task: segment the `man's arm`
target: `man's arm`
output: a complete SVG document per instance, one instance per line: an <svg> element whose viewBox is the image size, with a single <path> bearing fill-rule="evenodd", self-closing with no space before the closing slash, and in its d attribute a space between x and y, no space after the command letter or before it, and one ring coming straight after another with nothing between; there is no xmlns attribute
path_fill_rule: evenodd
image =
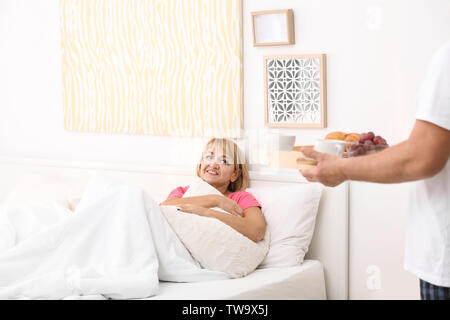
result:
<svg viewBox="0 0 450 320"><path fill-rule="evenodd" d="M347 179L354 180L387 183L396 183L424 179L433 176L443 169L447 162L450 152L450 131L426 121L417 120L408 140L383 151L370 156L359 158L350 158L345 164L343 169Z"/></svg>
<svg viewBox="0 0 450 320"><path fill-rule="evenodd" d="M408 140L376 154L345 159L305 149L301 151L306 155L319 161L317 168L300 171L309 181L320 182L329 186L335 186L346 180L364 181L382 183L397 183L418 180L433 176L443 169L447 162L450 154L450 131L426 121L417 120Z"/></svg>

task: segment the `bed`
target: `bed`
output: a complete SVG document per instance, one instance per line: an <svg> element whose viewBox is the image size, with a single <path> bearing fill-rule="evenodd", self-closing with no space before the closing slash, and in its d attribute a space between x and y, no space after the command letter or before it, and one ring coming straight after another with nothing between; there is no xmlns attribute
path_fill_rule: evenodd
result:
<svg viewBox="0 0 450 320"><path fill-rule="evenodd" d="M188 297L193 300L205 300L209 299L226 300L253 300L276 299L326 299L326 293L323 266L318 260L305 260L302 265L294 267L257 269L246 277L235 279L197 283L182 283L160 282L160 293L149 299L154 300L172 300L185 299Z"/></svg>
<svg viewBox="0 0 450 320"><path fill-rule="evenodd" d="M160 293L149 299L219 299L223 300L260 299L348 299L348 183L335 188L325 188L320 203L313 238L304 262L299 266L280 268L257 269L244 278L196 283L184 283L160 282ZM64 162L29 159L0 158L0 202L5 197L11 185L27 172L56 176L74 182L80 189L94 171L101 171L124 182L141 186L158 200L162 200L174 186L185 184L194 176L194 170L163 167L136 167L112 165L108 164ZM296 169L273 169L269 171L260 170L250 171L250 187L307 183Z"/></svg>

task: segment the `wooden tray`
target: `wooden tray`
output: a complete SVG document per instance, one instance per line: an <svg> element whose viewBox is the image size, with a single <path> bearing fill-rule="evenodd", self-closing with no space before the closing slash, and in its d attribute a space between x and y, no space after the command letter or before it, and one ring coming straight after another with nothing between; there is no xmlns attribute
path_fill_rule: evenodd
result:
<svg viewBox="0 0 450 320"><path fill-rule="evenodd" d="M304 148L314 148L314 145L304 145L300 146L295 146L293 147L293 151L297 151L301 152L301 149Z"/></svg>
<svg viewBox="0 0 450 320"><path fill-rule="evenodd" d="M318 163L314 159L308 158L300 151L260 151L259 156L262 164L276 167L285 168L304 169L313 167Z"/></svg>

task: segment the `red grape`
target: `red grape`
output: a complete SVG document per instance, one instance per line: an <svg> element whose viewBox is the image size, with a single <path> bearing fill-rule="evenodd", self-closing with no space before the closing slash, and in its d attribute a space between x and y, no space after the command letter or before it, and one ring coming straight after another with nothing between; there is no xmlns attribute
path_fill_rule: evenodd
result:
<svg viewBox="0 0 450 320"><path fill-rule="evenodd" d="M373 140L376 145L380 144L383 139L381 136L375 136L375 138Z"/></svg>
<svg viewBox="0 0 450 320"><path fill-rule="evenodd" d="M356 155L363 155L367 152L366 151L363 146L360 146L356 151Z"/></svg>
<svg viewBox="0 0 450 320"><path fill-rule="evenodd" d="M362 133L361 135L360 133L360 138L359 142L362 143L364 143L368 138L367 133Z"/></svg>
<svg viewBox="0 0 450 320"><path fill-rule="evenodd" d="M375 146L372 140L367 140L365 141L363 146L366 151L370 151L375 149Z"/></svg>
<svg viewBox="0 0 450 320"><path fill-rule="evenodd" d="M348 156L351 157L362 155L376 151L380 151L388 147L387 141L381 136L375 135L375 132L370 131L366 133L361 133L360 136L359 143L357 142L351 143L348 153Z"/></svg>
<svg viewBox="0 0 450 320"><path fill-rule="evenodd" d="M360 146L360 144L355 142L356 143L352 143L351 146L351 151L353 151L359 148Z"/></svg>

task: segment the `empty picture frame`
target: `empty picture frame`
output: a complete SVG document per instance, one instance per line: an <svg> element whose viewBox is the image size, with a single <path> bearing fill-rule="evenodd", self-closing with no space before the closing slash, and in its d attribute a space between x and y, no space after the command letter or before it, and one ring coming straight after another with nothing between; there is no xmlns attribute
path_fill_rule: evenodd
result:
<svg viewBox="0 0 450 320"><path fill-rule="evenodd" d="M265 108L265 125L269 127L309 127L326 128L326 58L325 54L303 54L301 55L264 56L264 63Z"/></svg>
<svg viewBox="0 0 450 320"><path fill-rule="evenodd" d="M271 10L251 12L252 18L253 40L253 45L258 46L290 45L295 44L293 9L285 9L283 10Z"/></svg>

